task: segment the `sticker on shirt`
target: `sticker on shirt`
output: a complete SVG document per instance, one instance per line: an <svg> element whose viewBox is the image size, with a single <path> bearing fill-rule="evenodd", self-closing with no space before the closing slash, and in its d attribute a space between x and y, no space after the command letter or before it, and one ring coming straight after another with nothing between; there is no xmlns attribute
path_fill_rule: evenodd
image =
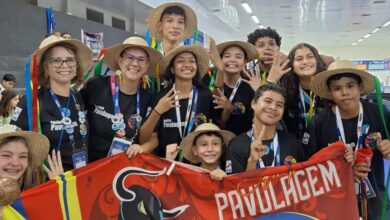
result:
<svg viewBox="0 0 390 220"><path fill-rule="evenodd" d="M11 120L13 121L17 121L20 114L22 112L22 108L18 107L17 106L14 110L13 115L12 113Z"/></svg>
<svg viewBox="0 0 390 220"><path fill-rule="evenodd" d="M112 142L110 148L109 153L108 151L108 156L112 156L123 152L126 152L129 146L130 147L132 144L132 142L127 140L115 137Z"/></svg>
<svg viewBox="0 0 390 220"><path fill-rule="evenodd" d="M133 114L131 115L130 115L127 121L127 123L130 129L134 130L141 127L142 117L140 116L135 115L137 114Z"/></svg>
<svg viewBox="0 0 390 220"><path fill-rule="evenodd" d="M291 165L297 163L296 159L291 155L288 155L284 160L284 165Z"/></svg>
<svg viewBox="0 0 390 220"><path fill-rule="evenodd" d="M246 109L244 104L241 102L237 102L233 103L232 115L233 114L237 115L240 114L244 114Z"/></svg>
<svg viewBox="0 0 390 220"><path fill-rule="evenodd" d="M202 124L207 122L207 118L205 114L203 113L198 113L195 117L195 125L198 126Z"/></svg>
<svg viewBox="0 0 390 220"><path fill-rule="evenodd" d="M85 166L86 166L88 160L88 156L86 151L82 150L77 150L79 151L74 151L72 154L73 165L75 169Z"/></svg>
<svg viewBox="0 0 390 220"><path fill-rule="evenodd" d="M310 134L306 132L305 132L302 138L302 144L303 144L307 145L309 141L310 137Z"/></svg>

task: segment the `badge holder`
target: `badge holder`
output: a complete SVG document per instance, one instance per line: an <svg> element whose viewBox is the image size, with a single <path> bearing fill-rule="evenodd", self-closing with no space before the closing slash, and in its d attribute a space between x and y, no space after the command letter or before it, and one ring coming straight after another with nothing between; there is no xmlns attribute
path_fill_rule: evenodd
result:
<svg viewBox="0 0 390 220"><path fill-rule="evenodd" d="M115 155L119 153L126 152L128 148L132 145L132 141L126 140L121 138L115 137L112 142L110 148L110 149L107 156L111 156Z"/></svg>
<svg viewBox="0 0 390 220"><path fill-rule="evenodd" d="M85 166L87 166L86 165L88 161L88 155L86 150L79 149L77 150L73 150L72 155L73 165L75 169Z"/></svg>

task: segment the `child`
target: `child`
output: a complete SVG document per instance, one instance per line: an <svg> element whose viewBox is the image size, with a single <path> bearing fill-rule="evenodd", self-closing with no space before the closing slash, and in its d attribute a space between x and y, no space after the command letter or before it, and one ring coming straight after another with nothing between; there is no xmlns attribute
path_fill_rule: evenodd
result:
<svg viewBox="0 0 390 220"><path fill-rule="evenodd" d="M15 92L11 90L4 90L2 93L2 98L0 101L0 125L10 124L12 114L17 105L19 101L19 95Z"/></svg>
<svg viewBox="0 0 390 220"><path fill-rule="evenodd" d="M354 177L359 181L368 177L367 184L371 185L375 196L367 198L368 208L368 219L379 219L383 201L384 187L384 173L383 158L390 159L390 144L389 140L381 140L381 137L385 137L385 127L390 124L390 114L385 110L385 125L381 121L379 111L377 106L373 104L360 101L361 95L369 94L374 88L374 77L366 71L359 70L351 61L341 60L333 63L329 66L328 70L320 73L315 76L311 83L311 90L317 95L321 97L333 100L334 105L323 110L319 114L315 115L310 123L307 131L304 135L302 141L307 156L309 157L330 143L340 140L347 144L361 148L363 140L367 134L380 132L377 143L377 147L373 148L373 154L371 165L359 163L354 165Z"/></svg>
<svg viewBox="0 0 390 220"><path fill-rule="evenodd" d="M0 93L5 90L8 90L13 88L16 83L16 77L12 74L5 74L3 77L2 83L0 85Z"/></svg>

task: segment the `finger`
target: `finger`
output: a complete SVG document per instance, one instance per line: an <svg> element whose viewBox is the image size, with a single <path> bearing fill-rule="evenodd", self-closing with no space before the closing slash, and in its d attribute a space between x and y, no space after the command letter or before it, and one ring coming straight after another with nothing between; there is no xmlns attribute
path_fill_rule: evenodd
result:
<svg viewBox="0 0 390 220"><path fill-rule="evenodd" d="M289 63L289 60L288 59L284 61L281 66L281 69L285 69Z"/></svg>
<svg viewBox="0 0 390 220"><path fill-rule="evenodd" d="M175 91L174 87L172 87L165 96L165 97L169 97L175 93Z"/></svg>
<svg viewBox="0 0 390 220"><path fill-rule="evenodd" d="M50 168L53 169L54 167L53 162L50 155L48 155L47 160Z"/></svg>
<svg viewBox="0 0 390 220"><path fill-rule="evenodd" d="M43 167L46 173L50 176L51 172L51 170L44 164L43 163Z"/></svg>
<svg viewBox="0 0 390 220"><path fill-rule="evenodd" d="M378 132L376 135L377 142L378 146L382 141L381 133Z"/></svg>
<svg viewBox="0 0 390 220"><path fill-rule="evenodd" d="M273 60L266 60L268 61L264 61L264 64L273 64Z"/></svg>
<svg viewBox="0 0 390 220"><path fill-rule="evenodd" d="M250 80L247 80L243 78L241 79L244 83L249 84L250 84Z"/></svg>
<svg viewBox="0 0 390 220"><path fill-rule="evenodd" d="M57 151L57 160L58 164L61 164L62 166L62 161L61 152L59 151Z"/></svg>
<svg viewBox="0 0 390 220"><path fill-rule="evenodd" d="M223 94L220 88L217 88L216 92L219 97L223 96Z"/></svg>
<svg viewBox="0 0 390 220"><path fill-rule="evenodd" d="M253 131L253 135L254 137L256 133L257 135L257 129L255 125L256 124L252 124Z"/></svg>
<svg viewBox="0 0 390 220"><path fill-rule="evenodd" d="M290 71L292 69L290 67L281 71L282 75L284 75Z"/></svg>
<svg viewBox="0 0 390 220"><path fill-rule="evenodd" d="M266 127L268 126L263 125L263 127L261 129L259 136L259 140L263 140L265 136Z"/></svg>

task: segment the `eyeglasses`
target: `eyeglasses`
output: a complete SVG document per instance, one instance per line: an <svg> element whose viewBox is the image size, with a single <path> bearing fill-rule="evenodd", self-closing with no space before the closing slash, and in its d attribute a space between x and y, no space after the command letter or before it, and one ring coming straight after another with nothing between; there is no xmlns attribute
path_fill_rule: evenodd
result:
<svg viewBox="0 0 390 220"><path fill-rule="evenodd" d="M138 63L143 66L144 64L145 66L148 61L148 58L144 57L137 57L130 54L124 54L122 57L128 62L130 63L135 61L136 59Z"/></svg>
<svg viewBox="0 0 390 220"><path fill-rule="evenodd" d="M68 67L73 67L77 65L77 62L75 58L69 57L64 60L60 58L53 58L49 59L50 64L54 67L57 68L63 65L64 61L66 63Z"/></svg>

